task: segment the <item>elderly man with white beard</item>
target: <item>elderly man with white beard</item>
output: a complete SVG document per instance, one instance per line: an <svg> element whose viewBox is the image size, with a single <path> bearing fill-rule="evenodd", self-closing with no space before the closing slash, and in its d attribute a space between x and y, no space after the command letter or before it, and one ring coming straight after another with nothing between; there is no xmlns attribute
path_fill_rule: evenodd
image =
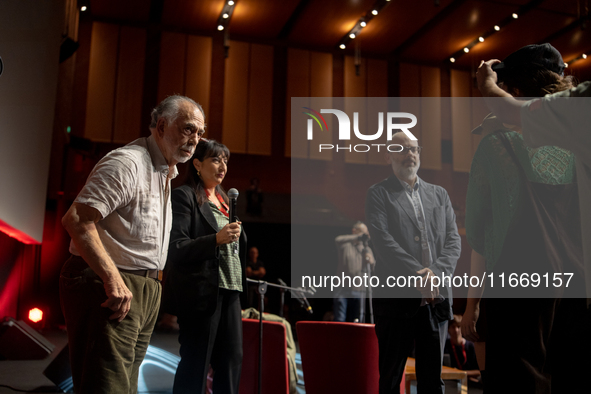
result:
<svg viewBox="0 0 591 394"><path fill-rule="evenodd" d="M440 277L452 275L461 252L460 239L455 221L455 216L448 194L442 187L427 183L416 175L420 165L421 146L402 132L393 135L391 143L401 145L401 152L386 152L386 162L392 166L393 175L369 188L366 200L366 216L376 259L376 272L381 284L386 284L388 278L413 277L419 276L424 280L415 286L399 287L380 286L375 289L374 310L376 321L375 328L379 346L380 394L398 393L407 358L415 345L418 393L444 393L444 384L440 377L448 322L452 317L452 294L450 285L438 287L432 281L434 276Z"/></svg>
<svg viewBox="0 0 591 394"><path fill-rule="evenodd" d="M70 249L72 255L63 266L60 278L60 297L67 328L74 388L76 393L136 393L139 369L147 350L160 305L162 270L167 259L172 218L170 181L178 174L175 164L189 161L205 128L203 109L194 100L182 96L170 96L162 101L152 112L150 137L138 139L106 155L94 168L76 199L61 221L72 238Z"/></svg>

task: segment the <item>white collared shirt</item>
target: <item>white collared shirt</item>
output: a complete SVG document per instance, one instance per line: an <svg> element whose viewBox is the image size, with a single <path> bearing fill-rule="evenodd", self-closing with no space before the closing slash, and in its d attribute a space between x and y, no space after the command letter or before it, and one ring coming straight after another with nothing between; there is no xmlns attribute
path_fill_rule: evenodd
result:
<svg viewBox="0 0 591 394"><path fill-rule="evenodd" d="M428 241L427 226L422 201L419 192L419 182L420 178L417 177L416 181L413 187L412 187L406 182L400 179L399 180L405 190L410 203L414 207L415 216L419 225L419 229L421 233L421 247L423 252L422 261L423 266L428 267L431 265L432 261L430 250L430 246Z"/></svg>
<svg viewBox="0 0 591 394"><path fill-rule="evenodd" d="M101 242L117 267L125 269L163 269L166 262L172 221L172 212L170 196L170 180L178 175L177 168L173 166L173 174L169 177L169 167L154 138L150 137L138 139L123 147L108 153L93 169L75 202L89 206L98 210L103 218L96 223ZM70 253L80 255L71 241Z"/></svg>

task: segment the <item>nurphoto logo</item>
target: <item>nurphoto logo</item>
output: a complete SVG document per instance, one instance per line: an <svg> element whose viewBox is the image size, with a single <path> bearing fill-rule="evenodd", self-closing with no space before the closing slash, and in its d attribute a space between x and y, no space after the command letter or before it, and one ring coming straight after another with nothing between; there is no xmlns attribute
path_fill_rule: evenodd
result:
<svg viewBox="0 0 591 394"><path fill-rule="evenodd" d="M402 130L412 141L418 139L408 130L417 125L417 119L415 115L405 112L387 112L385 116L383 112L378 112L378 130L373 134L363 134L359 129L359 112L353 112L353 131L355 136L359 139L365 141L375 141L382 137L384 130L384 117L386 120L386 125L387 141L391 141L394 133ZM307 140L313 140L314 120L319 127L321 132L329 132L326 120L321 114L332 114L336 116L338 121L338 137L340 141L344 141L351 140L351 122L349 116L343 111L335 109L322 109L318 112L311 108L307 107L302 107L308 111L302 113L311 117L307 119ZM328 144L319 144L319 151L336 149L336 151L343 150L359 152L367 152L375 147L379 153L381 147L385 147L390 152L402 152L403 146L399 144L365 144L347 145L343 146ZM407 119L411 121L407 123L394 123L400 119Z"/></svg>

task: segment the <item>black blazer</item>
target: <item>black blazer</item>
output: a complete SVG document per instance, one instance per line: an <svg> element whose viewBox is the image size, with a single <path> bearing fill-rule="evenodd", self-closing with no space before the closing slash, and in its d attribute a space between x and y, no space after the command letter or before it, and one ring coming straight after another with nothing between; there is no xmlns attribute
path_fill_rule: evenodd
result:
<svg viewBox="0 0 591 394"><path fill-rule="evenodd" d="M193 189L186 184L173 190L171 195L173 215L173 224L171 232L166 269L166 276L163 293L163 310L168 313L176 315L185 314L189 316L196 314L211 316L216 309L219 285L219 249L216 245L216 234L219 230L214 216L208 203L198 206L197 197ZM239 240L239 254L242 270L242 297L247 289L246 284L245 264L246 258L246 233L242 230Z"/></svg>
<svg viewBox="0 0 591 394"><path fill-rule="evenodd" d="M385 283L388 276L405 276L416 275L417 271L423 268L421 263L422 249L419 241L421 234L413 207L400 181L393 175L387 179L374 185L368 190L366 202L366 216L376 259L376 273L380 278L380 283ZM455 215L448 194L442 187L428 183L420 179L419 193L424 211L432 259L432 263L429 267L436 276L453 275L461 250L460 239L455 220ZM377 287L374 292L376 314L387 311L397 316L410 316L417 312L421 298L420 293L413 287L396 288ZM435 315L441 320L450 319L452 315L451 306L453 297L451 287L447 285L440 288L440 292L446 300L435 305Z"/></svg>

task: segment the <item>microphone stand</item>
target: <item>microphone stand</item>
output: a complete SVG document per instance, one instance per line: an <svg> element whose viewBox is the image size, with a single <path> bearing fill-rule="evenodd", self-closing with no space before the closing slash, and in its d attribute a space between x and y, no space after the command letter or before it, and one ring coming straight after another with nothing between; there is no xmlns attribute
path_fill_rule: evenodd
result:
<svg viewBox="0 0 591 394"><path fill-rule="evenodd" d="M264 297L267 290L267 286L275 287L280 289L282 293L282 304L283 302L283 294L286 290L294 292L307 293L313 295L312 291L303 289L299 289L287 286L271 283L264 281L247 278L247 283L254 283L258 285L257 289L257 294L259 294L259 334L258 369L258 394L261 394L262 384L262 361L263 339L263 324L264 302ZM283 305L281 305L281 309L283 309Z"/></svg>
<svg viewBox="0 0 591 394"><path fill-rule="evenodd" d="M374 324L373 310L372 299L372 289L371 285L364 289L360 307L360 323L366 323L365 312L365 307L366 299L369 300L369 313L370 323ZM369 282L371 283L372 271L370 263L365 258L367 255L367 250L369 247L367 241L363 241L364 248L362 252L363 260L363 270L368 276Z"/></svg>

